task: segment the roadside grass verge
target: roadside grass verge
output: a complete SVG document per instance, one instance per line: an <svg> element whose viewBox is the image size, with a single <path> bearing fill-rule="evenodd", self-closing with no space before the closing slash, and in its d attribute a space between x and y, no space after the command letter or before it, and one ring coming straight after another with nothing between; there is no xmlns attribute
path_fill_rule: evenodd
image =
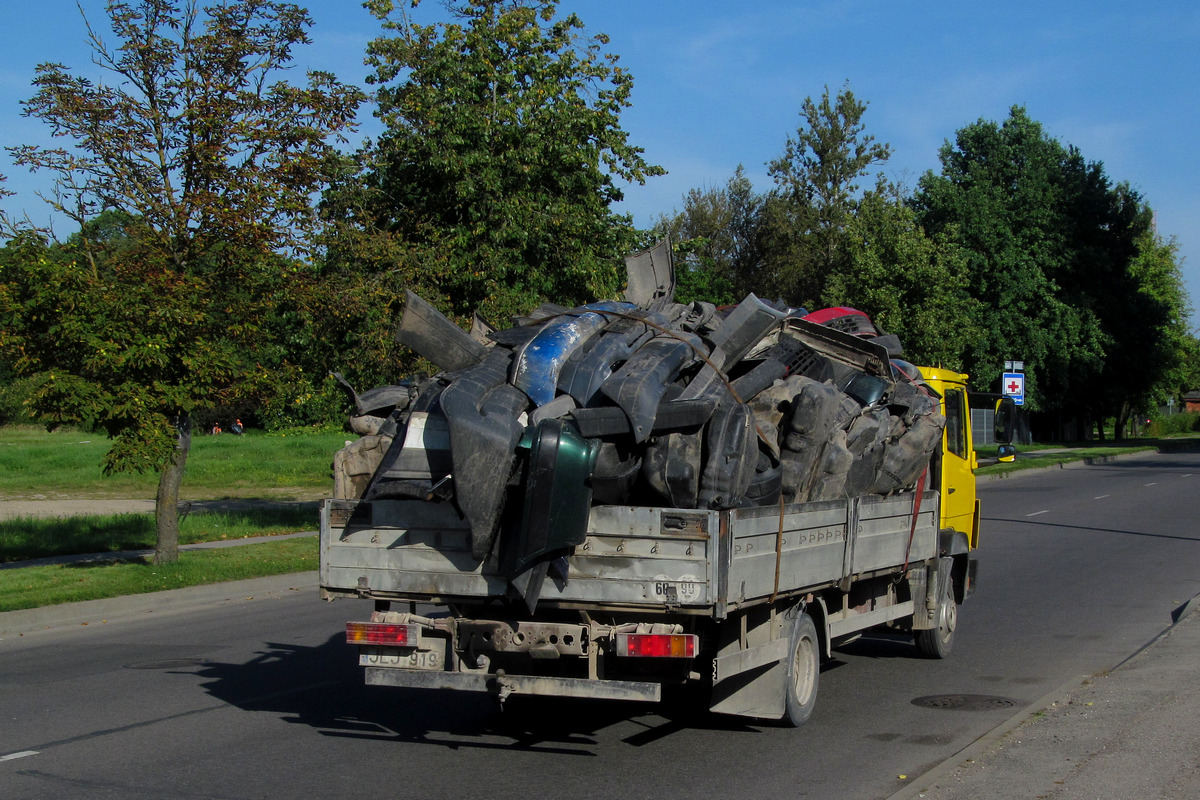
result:
<svg viewBox="0 0 1200 800"><path fill-rule="evenodd" d="M334 430L311 431L303 430L274 433L251 431L243 435L194 435L180 496L189 499L262 496L264 490L293 489L310 493L331 490L330 465L335 452L356 435ZM154 498L158 480L155 474L122 473L106 477L101 472L101 461L111 444L104 434L65 429L49 432L34 426L7 426L0 429L0 495L15 496L41 495L78 497L105 496Z"/></svg>
<svg viewBox="0 0 1200 800"><path fill-rule="evenodd" d="M40 518L22 517L0 521L0 563L57 556L148 549L155 546L155 520L153 514L122 514L110 516L83 516L56 518ZM180 523L180 544L191 544L315 530L318 526L317 512L309 506L243 509L236 511L190 513L183 516Z"/></svg>
<svg viewBox="0 0 1200 800"><path fill-rule="evenodd" d="M199 585L315 570L318 566L318 544L316 538L302 537L271 542L233 547L181 553L178 562L167 565L152 565L148 560L114 561L36 566L0 570L0 612L159 591Z"/></svg>
<svg viewBox="0 0 1200 800"><path fill-rule="evenodd" d="M1007 474L1032 469L1056 466L1062 464L1156 450L1158 446L1154 443L1119 446L1111 445L1095 447L1073 447L1063 450L1061 445L1035 445L1018 447L1019 457L1013 462L991 464L975 470L976 475L988 475ZM996 456L996 446L976 448L980 458Z"/></svg>

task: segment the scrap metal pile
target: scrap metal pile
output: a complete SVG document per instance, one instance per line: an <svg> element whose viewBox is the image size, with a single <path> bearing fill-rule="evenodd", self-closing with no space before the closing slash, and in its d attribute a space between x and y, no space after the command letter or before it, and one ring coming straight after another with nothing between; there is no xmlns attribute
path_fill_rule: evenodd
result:
<svg viewBox="0 0 1200 800"><path fill-rule="evenodd" d="M452 503L469 525L471 555L479 561L495 554L516 575L584 540L591 504L717 509L823 500L912 489L925 470L945 423L916 369L898 359L899 341L878 331L865 315L852 309L827 309L813 314L748 297L735 307L719 309L708 303L675 304L669 248L661 246L628 260L630 279L624 302L598 302L574 309L546 305L504 331L478 326L468 334L411 292L397 338L445 371L434 376L355 395L354 429L365 436L339 453L334 465L337 498L374 500L403 498Z"/></svg>

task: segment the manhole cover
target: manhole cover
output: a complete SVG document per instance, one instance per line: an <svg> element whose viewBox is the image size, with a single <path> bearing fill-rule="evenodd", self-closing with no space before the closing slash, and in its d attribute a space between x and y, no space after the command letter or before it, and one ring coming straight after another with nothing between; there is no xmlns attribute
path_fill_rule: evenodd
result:
<svg viewBox="0 0 1200 800"><path fill-rule="evenodd" d="M199 666L206 664L206 660L201 658L175 658L141 662L126 665L126 668L146 670L175 669Z"/></svg>
<svg viewBox="0 0 1200 800"><path fill-rule="evenodd" d="M922 707L944 710L984 711L1017 707L1017 702L1009 698L987 695L955 694L953 695L936 695L920 697L913 700L913 704Z"/></svg>

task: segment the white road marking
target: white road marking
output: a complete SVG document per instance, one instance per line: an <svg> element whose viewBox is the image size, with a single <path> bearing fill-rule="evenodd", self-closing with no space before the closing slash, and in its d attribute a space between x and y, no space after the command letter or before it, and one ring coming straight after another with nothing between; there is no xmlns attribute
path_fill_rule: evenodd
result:
<svg viewBox="0 0 1200 800"><path fill-rule="evenodd" d="M1034 512L1026 515L1026 517L1030 517L1037 516L1042 514L1049 513L1049 510L1041 510L1043 511Z"/></svg>
<svg viewBox="0 0 1200 800"><path fill-rule="evenodd" d="M1147 487L1152 486L1157 484L1157 482L1151 482L1143 485Z"/></svg>
<svg viewBox="0 0 1200 800"><path fill-rule="evenodd" d="M1107 495L1103 495L1094 497L1094 499L1104 499L1109 497L1110 495L1105 494Z"/></svg>
<svg viewBox="0 0 1200 800"><path fill-rule="evenodd" d="M13 753L6 755L0 757L0 762L14 760L30 756L37 755L38 751L27 750Z"/></svg>

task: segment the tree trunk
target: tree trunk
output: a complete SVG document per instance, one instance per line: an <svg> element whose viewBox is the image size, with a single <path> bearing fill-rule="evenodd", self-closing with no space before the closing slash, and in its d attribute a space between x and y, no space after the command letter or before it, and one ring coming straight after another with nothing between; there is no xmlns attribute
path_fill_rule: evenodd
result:
<svg viewBox="0 0 1200 800"><path fill-rule="evenodd" d="M177 442L175 455L172 461L160 474L156 500L156 543L153 564L171 563L178 560L179 531L179 520L178 505L179 491L191 443L191 423L189 415L180 415L176 422Z"/></svg>
<svg viewBox="0 0 1200 800"><path fill-rule="evenodd" d="M1127 439L1126 432L1129 420L1132 413L1132 405L1127 401L1122 401L1118 407L1117 417L1115 421L1115 425L1114 438L1118 441L1123 441Z"/></svg>

